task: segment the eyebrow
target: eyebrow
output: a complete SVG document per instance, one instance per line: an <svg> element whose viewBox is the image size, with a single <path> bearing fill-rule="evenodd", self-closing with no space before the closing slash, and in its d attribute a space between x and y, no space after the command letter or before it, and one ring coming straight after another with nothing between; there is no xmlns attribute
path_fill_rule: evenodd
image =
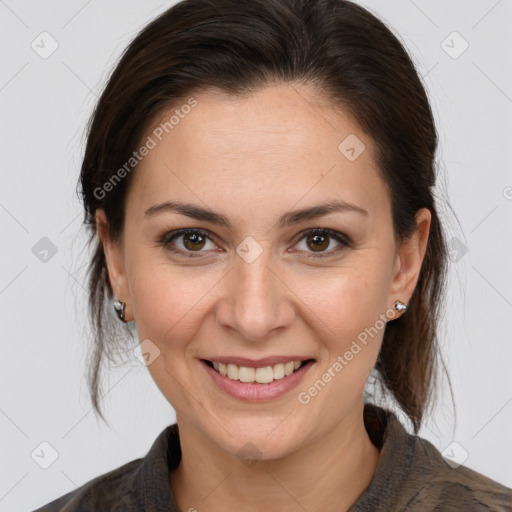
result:
<svg viewBox="0 0 512 512"><path fill-rule="evenodd" d="M287 212L280 217L277 223L277 227L280 228L297 224L333 213L340 212L354 212L368 217L368 211L356 205L340 200L334 200L327 203ZM208 222L232 229L231 223L225 215L213 211L213 210L192 204L175 201L166 201L166 202L154 205L147 209L144 214L145 217L151 217L163 213L177 213L191 218Z"/></svg>

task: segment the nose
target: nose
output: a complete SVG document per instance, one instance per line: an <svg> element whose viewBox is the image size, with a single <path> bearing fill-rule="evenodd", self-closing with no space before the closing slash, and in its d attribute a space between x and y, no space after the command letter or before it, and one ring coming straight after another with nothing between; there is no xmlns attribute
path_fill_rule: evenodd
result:
<svg viewBox="0 0 512 512"><path fill-rule="evenodd" d="M293 294L286 282L279 274L277 266L272 264L272 258L268 250L264 250L262 254L254 261L249 263L239 256L235 260L235 267L227 276L224 295L217 305L216 312L218 324L237 332L241 339L252 341L259 341L264 340L291 325L295 316L295 309L293 305Z"/></svg>

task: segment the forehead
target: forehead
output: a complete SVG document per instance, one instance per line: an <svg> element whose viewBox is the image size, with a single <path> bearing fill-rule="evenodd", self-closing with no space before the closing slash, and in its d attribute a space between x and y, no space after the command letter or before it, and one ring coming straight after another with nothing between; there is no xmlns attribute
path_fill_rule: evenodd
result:
<svg viewBox="0 0 512 512"><path fill-rule="evenodd" d="M140 208L156 202L179 198L195 199L227 208L233 201L234 194L247 207L275 204L291 207L300 200L306 205L311 202L339 197L357 204L369 210L385 206L386 192L377 171L372 141L349 115L340 111L335 112L332 103L308 87L287 84L268 87L246 97L238 97L211 90L192 95L194 103L185 98L156 118L144 138L150 137L155 144L138 166L132 185Z"/></svg>

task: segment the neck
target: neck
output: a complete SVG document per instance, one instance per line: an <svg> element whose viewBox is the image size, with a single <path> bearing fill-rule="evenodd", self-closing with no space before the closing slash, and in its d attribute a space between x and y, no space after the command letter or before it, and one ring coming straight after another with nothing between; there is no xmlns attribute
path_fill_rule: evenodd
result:
<svg viewBox="0 0 512 512"><path fill-rule="evenodd" d="M182 456L179 466L171 473L171 483L176 501L180 510L187 511L195 509L202 512L237 509L243 505L244 511L290 512L300 510L348 510L369 485L373 477L380 455L379 450L372 444L364 426L362 408L358 408L352 415L316 441L282 458L256 461L253 465L246 465L235 456L220 451L189 424L178 421Z"/></svg>

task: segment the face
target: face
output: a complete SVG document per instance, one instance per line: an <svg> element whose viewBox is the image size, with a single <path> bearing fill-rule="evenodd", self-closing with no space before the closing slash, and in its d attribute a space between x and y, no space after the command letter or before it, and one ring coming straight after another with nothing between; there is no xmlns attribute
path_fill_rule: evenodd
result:
<svg viewBox="0 0 512 512"><path fill-rule="evenodd" d="M126 302L126 320L135 320L139 338L149 355L148 368L159 389L175 409L179 421L217 449L235 455L250 441L266 459L284 456L324 436L360 411L365 384L378 356L385 325L396 299L408 303L417 282L431 218L427 209L419 211L417 234L406 244L394 245L390 197L376 167L373 142L349 116L336 112L325 98L306 86L275 85L242 99L211 91L193 95L197 105L184 109L170 131L152 131L172 116L176 107L157 118L148 134L156 143L136 170L127 196L124 233L120 242L112 242L105 236L103 211L97 214L98 225L107 256L110 280L116 297ZM304 362L294 373L286 376L291 360ZM338 206L327 211L310 209L330 203ZM181 210L169 207L170 203L192 206Z"/></svg>

